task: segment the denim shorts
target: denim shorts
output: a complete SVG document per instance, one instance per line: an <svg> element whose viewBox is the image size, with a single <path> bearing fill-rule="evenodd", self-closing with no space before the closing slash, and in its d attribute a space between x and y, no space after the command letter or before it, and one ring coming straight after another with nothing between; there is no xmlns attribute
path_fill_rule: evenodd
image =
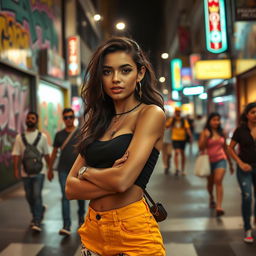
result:
<svg viewBox="0 0 256 256"><path fill-rule="evenodd" d="M215 162L211 162L210 164L211 168L211 172L214 172L214 170L219 168L226 169L227 167L227 161L226 159L222 159L220 160Z"/></svg>

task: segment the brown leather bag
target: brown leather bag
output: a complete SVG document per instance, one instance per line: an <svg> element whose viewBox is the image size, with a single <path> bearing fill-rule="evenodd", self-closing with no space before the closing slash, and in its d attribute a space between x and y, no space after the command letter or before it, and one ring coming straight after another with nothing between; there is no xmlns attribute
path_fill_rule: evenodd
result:
<svg viewBox="0 0 256 256"><path fill-rule="evenodd" d="M159 222L164 221L167 217L167 212L162 204L158 202L156 204L154 201L145 189L144 192L144 193L146 201L150 209L150 211L154 217L157 222ZM151 202L152 206L150 206L147 200L147 199Z"/></svg>

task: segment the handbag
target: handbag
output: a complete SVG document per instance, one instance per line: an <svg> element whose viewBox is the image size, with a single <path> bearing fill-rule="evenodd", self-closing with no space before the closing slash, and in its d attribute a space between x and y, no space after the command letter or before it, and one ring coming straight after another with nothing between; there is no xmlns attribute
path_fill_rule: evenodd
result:
<svg viewBox="0 0 256 256"><path fill-rule="evenodd" d="M194 168L194 174L199 177L206 177L210 175L211 173L210 162L209 157L207 153L204 152L200 154L196 157Z"/></svg>
<svg viewBox="0 0 256 256"><path fill-rule="evenodd" d="M149 207L150 211L154 217L157 222L159 222L164 221L167 217L167 212L162 204L158 202L156 204L154 201L145 189L144 188L144 193L146 201ZM152 206L150 206L147 200L147 199L151 202Z"/></svg>
<svg viewBox="0 0 256 256"><path fill-rule="evenodd" d="M53 164L53 170L58 170L58 167L60 159L61 152L65 147L72 137L75 132L76 132L77 128L73 130L68 136L65 140L60 148L58 148L57 152L56 157Z"/></svg>

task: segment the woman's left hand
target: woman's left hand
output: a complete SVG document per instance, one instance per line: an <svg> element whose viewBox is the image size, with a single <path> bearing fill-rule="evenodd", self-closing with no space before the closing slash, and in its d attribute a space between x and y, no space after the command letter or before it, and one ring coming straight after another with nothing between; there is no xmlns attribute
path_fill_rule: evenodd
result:
<svg viewBox="0 0 256 256"><path fill-rule="evenodd" d="M125 162L128 158L128 153L129 155L128 150L123 156L115 161L112 167L119 167L123 164L125 163Z"/></svg>
<svg viewBox="0 0 256 256"><path fill-rule="evenodd" d="M232 163L231 162L229 166L231 175L234 173L234 168Z"/></svg>

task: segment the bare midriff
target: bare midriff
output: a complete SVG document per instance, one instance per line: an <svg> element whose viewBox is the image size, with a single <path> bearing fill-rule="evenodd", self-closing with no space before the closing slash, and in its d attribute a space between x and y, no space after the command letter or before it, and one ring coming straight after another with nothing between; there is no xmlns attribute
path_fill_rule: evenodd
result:
<svg viewBox="0 0 256 256"><path fill-rule="evenodd" d="M139 186L135 185L134 185L124 192L105 196L100 198L94 199L90 201L90 207L96 211L107 211L120 208L140 200L143 196L143 191Z"/></svg>

